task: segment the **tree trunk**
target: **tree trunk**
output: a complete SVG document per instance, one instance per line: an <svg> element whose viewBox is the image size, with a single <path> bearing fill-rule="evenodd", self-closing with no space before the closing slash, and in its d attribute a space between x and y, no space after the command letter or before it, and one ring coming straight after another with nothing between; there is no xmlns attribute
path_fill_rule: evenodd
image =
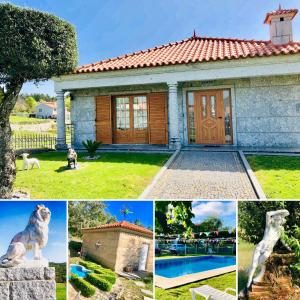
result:
<svg viewBox="0 0 300 300"><path fill-rule="evenodd" d="M16 175L15 156L12 143L12 133L10 125L9 120L10 115L14 107L21 89L23 83L11 83L8 87L0 103L0 199L8 199L12 198L13 192L13 185Z"/></svg>

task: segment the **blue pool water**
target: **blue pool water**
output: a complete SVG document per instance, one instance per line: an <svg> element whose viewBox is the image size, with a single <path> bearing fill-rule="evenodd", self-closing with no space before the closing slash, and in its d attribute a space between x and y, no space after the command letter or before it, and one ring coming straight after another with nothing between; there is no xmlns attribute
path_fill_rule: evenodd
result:
<svg viewBox="0 0 300 300"><path fill-rule="evenodd" d="M81 278L85 278L89 272L90 273L94 271L92 271L87 269L80 265L72 264L70 266L70 273L73 274L74 274Z"/></svg>
<svg viewBox="0 0 300 300"><path fill-rule="evenodd" d="M206 271L225 267L229 266L236 265L236 257L220 256L202 256L200 257L190 257L170 259L163 259L155 261L155 271L156 275L163 276L163 277L172 278L185 275Z"/></svg>

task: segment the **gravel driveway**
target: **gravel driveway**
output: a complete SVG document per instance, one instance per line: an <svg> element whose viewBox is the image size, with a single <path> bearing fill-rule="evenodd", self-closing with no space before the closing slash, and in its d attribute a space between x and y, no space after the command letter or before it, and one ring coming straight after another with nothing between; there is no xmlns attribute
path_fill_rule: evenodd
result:
<svg viewBox="0 0 300 300"><path fill-rule="evenodd" d="M146 196L147 199L257 199L256 195L237 152L217 152L195 151L182 151Z"/></svg>

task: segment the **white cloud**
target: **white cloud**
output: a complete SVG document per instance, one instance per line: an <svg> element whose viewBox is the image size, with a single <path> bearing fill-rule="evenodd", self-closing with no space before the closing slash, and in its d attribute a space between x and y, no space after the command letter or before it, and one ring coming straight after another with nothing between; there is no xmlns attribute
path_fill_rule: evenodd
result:
<svg viewBox="0 0 300 300"><path fill-rule="evenodd" d="M195 214L195 218L212 216L221 217L229 216L236 213L236 206L235 202L212 201L209 202L193 201L192 208L193 213Z"/></svg>

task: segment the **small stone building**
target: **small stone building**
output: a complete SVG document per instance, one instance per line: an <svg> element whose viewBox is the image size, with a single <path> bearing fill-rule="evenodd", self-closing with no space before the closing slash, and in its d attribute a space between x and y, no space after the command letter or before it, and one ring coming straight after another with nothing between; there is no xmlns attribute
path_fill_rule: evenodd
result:
<svg viewBox="0 0 300 300"><path fill-rule="evenodd" d="M125 221L115 223L102 225L103 226L82 229L83 237L83 242L82 251L83 255L90 257L104 266L116 271L124 271L125 266L141 271L153 272L153 232L145 228Z"/></svg>

